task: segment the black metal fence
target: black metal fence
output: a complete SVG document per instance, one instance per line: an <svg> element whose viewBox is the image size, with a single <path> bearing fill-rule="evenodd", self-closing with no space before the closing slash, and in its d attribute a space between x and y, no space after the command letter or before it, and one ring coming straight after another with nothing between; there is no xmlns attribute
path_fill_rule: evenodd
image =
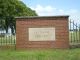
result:
<svg viewBox="0 0 80 60"><path fill-rule="evenodd" d="M73 45L80 44L80 24L76 23L75 22L70 20L69 25L69 36L70 44Z"/></svg>
<svg viewBox="0 0 80 60"><path fill-rule="evenodd" d="M15 47L16 41L16 37L14 25L12 22L13 21L12 18L0 18L0 48L5 47Z"/></svg>

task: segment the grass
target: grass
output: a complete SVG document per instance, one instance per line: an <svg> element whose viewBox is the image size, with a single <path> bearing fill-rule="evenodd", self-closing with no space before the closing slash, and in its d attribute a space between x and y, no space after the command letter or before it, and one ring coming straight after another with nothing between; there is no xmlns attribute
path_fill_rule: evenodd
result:
<svg viewBox="0 0 80 60"><path fill-rule="evenodd" d="M69 49L65 50L67 49L62 50L58 49L54 49L42 50L31 50L23 51L9 50L0 50L0 60L80 60L80 48L76 48L78 49Z"/></svg>

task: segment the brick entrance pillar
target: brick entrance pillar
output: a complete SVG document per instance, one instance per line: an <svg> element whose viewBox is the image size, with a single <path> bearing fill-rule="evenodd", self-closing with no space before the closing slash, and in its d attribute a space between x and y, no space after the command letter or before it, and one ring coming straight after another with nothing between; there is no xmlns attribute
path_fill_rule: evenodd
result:
<svg viewBox="0 0 80 60"><path fill-rule="evenodd" d="M68 26L68 17L70 16L46 16L38 17L34 17L30 16L32 17L16 17L16 49L22 49L37 48L42 48L40 49L45 48L69 48L69 34L68 31L69 33L68 29L69 31Z"/></svg>

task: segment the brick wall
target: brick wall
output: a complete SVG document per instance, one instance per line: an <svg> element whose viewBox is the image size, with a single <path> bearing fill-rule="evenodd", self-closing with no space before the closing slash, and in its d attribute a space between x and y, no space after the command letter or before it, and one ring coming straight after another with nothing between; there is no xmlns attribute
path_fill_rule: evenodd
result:
<svg viewBox="0 0 80 60"><path fill-rule="evenodd" d="M38 48L36 49L40 48L42 49L43 48L69 48L69 40L68 25L68 16L48 16L46 17L16 17L16 48L19 49L25 49L34 48ZM41 28L42 27L55 27L56 28L55 30L55 34L56 38L55 41L29 41L29 33L28 28Z"/></svg>

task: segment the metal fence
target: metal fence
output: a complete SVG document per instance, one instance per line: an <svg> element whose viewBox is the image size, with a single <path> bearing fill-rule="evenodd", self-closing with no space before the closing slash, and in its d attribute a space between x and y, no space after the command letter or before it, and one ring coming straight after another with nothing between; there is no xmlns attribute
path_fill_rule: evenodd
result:
<svg viewBox="0 0 80 60"><path fill-rule="evenodd" d="M8 18L0 18L0 48L5 47L13 47L14 46L15 48L16 41L16 37L14 25L12 22L13 21L12 18L6 17Z"/></svg>
<svg viewBox="0 0 80 60"><path fill-rule="evenodd" d="M73 45L80 44L80 24L76 23L75 22L70 20L69 25L69 36L70 44Z"/></svg>

